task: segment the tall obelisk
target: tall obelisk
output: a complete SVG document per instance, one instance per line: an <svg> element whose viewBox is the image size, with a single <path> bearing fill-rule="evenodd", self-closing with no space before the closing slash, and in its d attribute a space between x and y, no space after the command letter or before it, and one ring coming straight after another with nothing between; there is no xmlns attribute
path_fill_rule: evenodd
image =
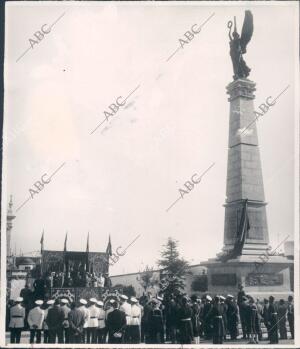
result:
<svg viewBox="0 0 300 349"><path fill-rule="evenodd" d="M228 22L230 42L230 55L232 60L234 73L233 80L227 87L230 105L228 155L226 196L225 207L224 242L223 251L218 256L201 264L207 267L208 285L208 292L212 294L237 294L239 284L244 285L246 293L262 298L267 297L272 293L277 297L284 298L291 293L289 267L292 263L286 257L270 252L262 171L254 110L254 99L255 83L248 79L250 71L242 56L246 51L246 47L252 36L253 30L253 17L250 11L246 11L241 36L237 33L236 24L234 18L234 29L232 33L233 22Z"/></svg>
<svg viewBox="0 0 300 349"><path fill-rule="evenodd" d="M244 200L248 199L247 210L250 225L250 229L247 233L243 249L242 254L254 255L261 254L263 250L267 250L269 241L266 213L266 205L264 193L263 180L255 117L253 100L254 100L255 83L247 79L238 79L227 85L227 93L229 94L230 108L229 133L227 176L227 181L225 211L224 244L224 250L231 250L235 243L238 226L240 221L243 208Z"/></svg>

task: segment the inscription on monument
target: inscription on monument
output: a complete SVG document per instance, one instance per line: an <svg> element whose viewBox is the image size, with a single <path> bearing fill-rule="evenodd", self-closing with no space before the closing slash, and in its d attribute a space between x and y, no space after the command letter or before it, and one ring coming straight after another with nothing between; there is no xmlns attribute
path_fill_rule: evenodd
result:
<svg viewBox="0 0 300 349"><path fill-rule="evenodd" d="M246 286L272 286L283 285L283 276L282 274L264 273L252 273L247 275L246 280L245 279Z"/></svg>
<svg viewBox="0 0 300 349"><path fill-rule="evenodd" d="M215 286L233 286L237 284L237 279L236 274L230 273L232 274L227 273L229 274L212 274L211 279L211 284Z"/></svg>

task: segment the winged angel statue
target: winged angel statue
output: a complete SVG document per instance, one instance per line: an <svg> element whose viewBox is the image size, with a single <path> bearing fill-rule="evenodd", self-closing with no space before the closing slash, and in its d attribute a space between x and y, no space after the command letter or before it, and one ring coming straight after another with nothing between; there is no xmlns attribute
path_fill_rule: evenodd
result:
<svg viewBox="0 0 300 349"><path fill-rule="evenodd" d="M234 29L231 35L231 32L233 23L230 20L228 23L230 43L230 55L232 60L234 73L233 79L236 80L240 78L247 78L251 70L246 64L244 60L242 55L246 53L246 47L251 39L253 32L253 15L249 10L245 10L245 16L241 36L237 33L236 26L236 19L234 16Z"/></svg>

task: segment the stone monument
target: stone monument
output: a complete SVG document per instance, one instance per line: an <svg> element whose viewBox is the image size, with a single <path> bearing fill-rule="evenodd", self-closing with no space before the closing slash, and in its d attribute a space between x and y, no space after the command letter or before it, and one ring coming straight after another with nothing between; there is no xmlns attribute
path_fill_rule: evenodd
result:
<svg viewBox="0 0 300 349"><path fill-rule="evenodd" d="M236 295L239 285L243 285L245 292L258 297L267 297L271 294L278 297L286 297L290 292L289 267L292 262L282 255L278 255L278 251L269 247L269 240L264 191L262 171L254 110L254 99L255 83L247 78L251 70L246 64L242 56L246 51L246 47L252 36L253 30L253 18L250 11L246 11L241 37L236 32L236 23L231 37L232 22L228 23L230 43L230 53L232 60L234 73L233 80L227 87L230 105L229 131L226 198L225 207L224 242L223 251L215 258L200 264L207 266L208 282L208 292L212 294L222 294L231 293Z"/></svg>

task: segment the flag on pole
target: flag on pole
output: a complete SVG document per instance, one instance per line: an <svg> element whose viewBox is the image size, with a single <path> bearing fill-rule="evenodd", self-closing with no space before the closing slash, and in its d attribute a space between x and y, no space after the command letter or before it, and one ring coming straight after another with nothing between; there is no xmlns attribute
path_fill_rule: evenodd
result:
<svg viewBox="0 0 300 349"><path fill-rule="evenodd" d="M43 252L44 248L44 230L43 230L40 242L41 246L41 254Z"/></svg>
<svg viewBox="0 0 300 349"><path fill-rule="evenodd" d="M68 251L67 250L67 240L68 232L66 232L64 244L64 252Z"/></svg>
<svg viewBox="0 0 300 349"><path fill-rule="evenodd" d="M106 254L110 256L112 256L112 248L110 234L109 236L109 240L106 250Z"/></svg>
<svg viewBox="0 0 300 349"><path fill-rule="evenodd" d="M86 251L88 254L89 250L89 233L88 231L87 240Z"/></svg>

